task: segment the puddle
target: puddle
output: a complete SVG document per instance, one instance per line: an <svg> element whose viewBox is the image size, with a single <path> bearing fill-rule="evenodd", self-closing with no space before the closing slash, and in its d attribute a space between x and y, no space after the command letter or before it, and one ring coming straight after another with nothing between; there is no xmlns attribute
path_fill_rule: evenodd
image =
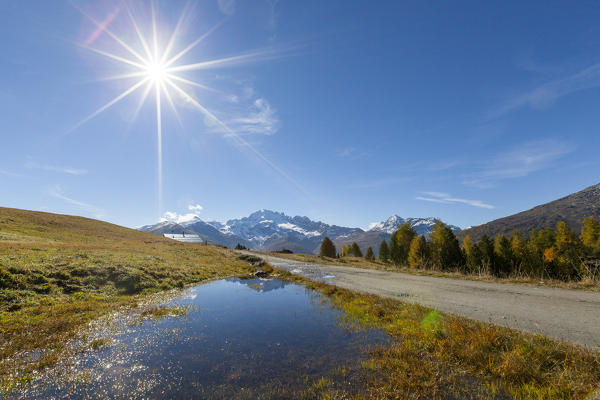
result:
<svg viewBox="0 0 600 400"><path fill-rule="evenodd" d="M136 323L122 323L117 332L106 332L107 345L69 360L68 374L49 374L45 379L39 379L25 392L13 393L14 398L269 398L297 398L302 391L322 377L329 379L340 388L355 393L360 392L362 385L357 374L337 372L341 366L354 367L367 356L367 349L388 343L388 337L378 330L353 331L343 324L341 312L332 308L327 298L300 285L273 279L226 279L187 289L182 296L163 304L172 307L185 307L188 314L146 320ZM96 332L94 337L101 337L103 332Z"/></svg>

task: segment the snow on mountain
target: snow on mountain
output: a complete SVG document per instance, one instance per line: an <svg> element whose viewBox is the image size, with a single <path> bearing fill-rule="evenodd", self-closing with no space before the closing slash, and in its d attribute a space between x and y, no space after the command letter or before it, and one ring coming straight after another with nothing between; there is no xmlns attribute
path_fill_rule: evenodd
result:
<svg viewBox="0 0 600 400"><path fill-rule="evenodd" d="M415 230L417 234L423 235L428 235L432 230L435 224L436 218L432 217L426 218L416 218L412 217L408 218L403 218L396 215L392 215L385 221L370 224L368 230L373 231L386 233L392 235L398 228L398 227L405 223L409 223ZM452 225L448 225L454 232L462 230L459 227Z"/></svg>
<svg viewBox="0 0 600 400"><path fill-rule="evenodd" d="M315 236L320 236L322 232L315 231L309 232L293 224L289 223L285 223L276 225L280 228L294 231L306 236L312 237Z"/></svg>
<svg viewBox="0 0 600 400"><path fill-rule="evenodd" d="M404 219L396 215L393 215L386 220L387 221L378 222L370 224L368 230L371 231L383 232L386 233L391 234L401 225L406 221Z"/></svg>
<svg viewBox="0 0 600 400"><path fill-rule="evenodd" d="M317 245L323 237L329 235L339 236L341 234L346 234L360 230L357 228L348 228L329 225L321 222L316 222L306 217L295 216L291 217L283 213L262 209L251 214L247 217L227 221L227 223L222 225L221 231L227 230L255 244L260 247L268 248L270 242L281 239L282 236L286 236L292 239L313 239Z"/></svg>
<svg viewBox="0 0 600 400"><path fill-rule="evenodd" d="M201 218L198 216L194 214L193 217L191 214L190 216L186 218L186 215L182 216L179 218L180 220L179 224L185 227L186 227L193 224L198 222L202 222Z"/></svg>
<svg viewBox="0 0 600 400"><path fill-rule="evenodd" d="M191 233L195 233L195 232L182 225L175 222L167 221L161 221L153 225L149 225L143 226L138 230L140 230L161 235L166 233L173 234Z"/></svg>
<svg viewBox="0 0 600 400"><path fill-rule="evenodd" d="M232 233L229 226L225 223L224 223L217 221L206 221L207 224L212 226L221 232L226 234L231 233Z"/></svg>
<svg viewBox="0 0 600 400"><path fill-rule="evenodd" d="M183 215L172 212L167 211L164 216L161 222L167 222L174 223L182 225L194 223L195 221L200 219L196 213L181 214Z"/></svg>
<svg viewBox="0 0 600 400"><path fill-rule="evenodd" d="M278 250L284 247L291 249L296 252L313 253L317 251L323 238L327 236L337 243L357 241L362 246L378 247L382 239L388 238L401 225L406 222L410 223L417 233L428 235L431 231L435 223L436 218L402 218L397 215L393 215L384 221L372 224L366 232L362 229L331 225L318 221L314 221L307 217L297 216L292 217L280 212L262 209L242 218L228 220L227 222L211 221L205 222L197 216L180 219L176 221L162 221L154 225L148 225L139 229L146 231L160 234L167 233L193 232L198 234L210 243L223 244L233 248L238 242L250 248L269 251ZM451 225L449 226L456 231L461 229Z"/></svg>

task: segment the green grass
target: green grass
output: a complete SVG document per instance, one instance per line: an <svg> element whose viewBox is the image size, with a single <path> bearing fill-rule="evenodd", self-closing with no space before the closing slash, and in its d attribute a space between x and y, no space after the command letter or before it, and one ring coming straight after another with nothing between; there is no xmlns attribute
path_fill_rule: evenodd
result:
<svg viewBox="0 0 600 400"><path fill-rule="evenodd" d="M280 278L303 284L326 295L336 307L344 311L346 322L362 327L380 328L392 337L392 345L374 350L371 359L362 363L369 398L396 399L495 398L548 400L561 399L584 399L600 387L600 352L534 335L438 312L418 305L366 294L361 294L326 284L311 281L285 271L277 271ZM328 395L332 398L348 398L332 389Z"/></svg>
<svg viewBox="0 0 600 400"><path fill-rule="evenodd" d="M91 219L46 213L0 208L0 389L9 387L32 372L53 364L60 356L68 339L74 336L80 328L92 320L123 307L136 307L145 295L173 288L182 288L188 284L235 275L253 270L246 261L239 260L237 254L219 247L180 243L154 235Z"/></svg>
<svg viewBox="0 0 600 400"><path fill-rule="evenodd" d="M142 320L150 318L154 320L159 320L166 317L173 316L182 316L188 314L188 309L184 307L155 306L145 310L140 313L140 319Z"/></svg>

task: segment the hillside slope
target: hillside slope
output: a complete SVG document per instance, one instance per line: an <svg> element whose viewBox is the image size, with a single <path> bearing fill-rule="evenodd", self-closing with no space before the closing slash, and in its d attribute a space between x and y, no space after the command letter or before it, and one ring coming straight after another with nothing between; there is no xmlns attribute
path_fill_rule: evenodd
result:
<svg viewBox="0 0 600 400"><path fill-rule="evenodd" d="M5 208L0 209L0 289L4 289L1 295L0 311L22 308L21 300L40 293L56 295L69 294L76 291L113 292L120 294L134 294L149 289L167 288L193 281L221 275L219 270L230 271L230 266L241 267L240 263L235 260L235 255L227 250L200 244L185 244L156 235L88 218Z"/></svg>
<svg viewBox="0 0 600 400"><path fill-rule="evenodd" d="M558 221L564 221L576 232L580 232L582 219L591 216L600 218L600 183L575 193L517 214L502 218L461 231L456 235L462 240L468 233L474 240L479 240L483 234L494 236L498 234L509 235L514 229L526 233L534 228L539 230L548 227L554 227Z"/></svg>
<svg viewBox="0 0 600 400"><path fill-rule="evenodd" d="M124 305L136 305L139 300L137 296L185 285L189 283L247 272L250 267L232 252L221 248L199 244L185 244L156 235L87 218L6 208L0 208L0 393L21 373L40 368L56 359L63 349L65 341L81 326L100 315L112 312ZM34 361L27 360L26 353L33 350L39 351Z"/></svg>

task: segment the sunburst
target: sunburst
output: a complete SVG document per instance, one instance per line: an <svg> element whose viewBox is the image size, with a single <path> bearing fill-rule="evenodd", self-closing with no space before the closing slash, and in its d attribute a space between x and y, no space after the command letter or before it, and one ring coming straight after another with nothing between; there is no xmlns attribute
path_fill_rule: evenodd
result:
<svg viewBox="0 0 600 400"><path fill-rule="evenodd" d="M128 56L119 55L101 48L97 48L88 43L81 45L86 49L126 66L132 71L103 79L110 80L135 79L135 83L82 120L72 130L77 128L139 90L143 90L142 96L134 114L134 119L150 95L154 98L156 113L157 157L158 214L162 214L163 179L162 150L162 100L166 100L177 119L182 123L171 95L172 90L207 117L240 144L251 151L273 169L305 193L298 183L228 126L184 88L181 84L209 91L217 91L201 83L191 80L181 75L182 72L214 68L231 64L271 57L275 53L271 50L256 51L234 56L187 64L180 64L179 61L196 47L220 26L222 22L216 25L201 36L184 47L178 52L174 53L176 39L181 30L183 22L189 10L189 2L184 9L165 47L161 46L160 34L157 27L157 14L155 5L150 2L151 20L151 32L145 35L125 0L124 8L139 43L135 44L129 43L107 28L116 13L111 14L105 22L99 22L81 9L78 10L97 26L95 37L104 34L111 38ZM141 47L142 51L136 49Z"/></svg>

